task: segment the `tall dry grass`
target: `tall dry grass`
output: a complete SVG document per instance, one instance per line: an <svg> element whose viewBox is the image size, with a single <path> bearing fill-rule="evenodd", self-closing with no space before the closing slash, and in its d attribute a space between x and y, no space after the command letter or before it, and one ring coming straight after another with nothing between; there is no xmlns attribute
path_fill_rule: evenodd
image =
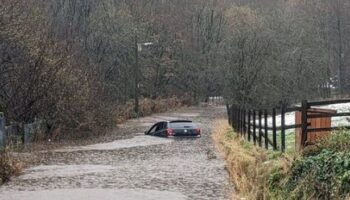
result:
<svg viewBox="0 0 350 200"><path fill-rule="evenodd" d="M12 176L15 176L20 174L23 168L23 163L16 159L7 151L1 151L0 154L0 185L8 181L9 181Z"/></svg>
<svg viewBox="0 0 350 200"><path fill-rule="evenodd" d="M286 158L275 153L270 153L263 149L254 146L241 138L234 133L225 119L220 119L215 122L215 126L213 138L218 147L225 157L227 170L234 185L235 194L232 195L232 199L270 199L271 195L269 189L269 180L270 176L275 170L279 170L287 172L290 166L290 161Z"/></svg>

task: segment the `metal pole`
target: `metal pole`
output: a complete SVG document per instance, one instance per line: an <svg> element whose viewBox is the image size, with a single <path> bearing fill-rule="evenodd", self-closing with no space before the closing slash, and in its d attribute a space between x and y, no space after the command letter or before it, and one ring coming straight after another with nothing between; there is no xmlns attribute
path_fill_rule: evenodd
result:
<svg viewBox="0 0 350 200"><path fill-rule="evenodd" d="M138 38L136 34L135 35L135 42L134 46L135 45L134 49L135 57L134 76L134 110L138 118L139 114L139 63L138 61L139 57L138 50L139 52L138 45Z"/></svg>

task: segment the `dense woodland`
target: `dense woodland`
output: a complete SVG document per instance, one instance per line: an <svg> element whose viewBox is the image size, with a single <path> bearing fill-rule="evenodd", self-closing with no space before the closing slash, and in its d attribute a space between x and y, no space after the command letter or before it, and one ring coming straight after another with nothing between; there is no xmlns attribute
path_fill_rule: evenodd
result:
<svg viewBox="0 0 350 200"><path fill-rule="evenodd" d="M0 0L0 108L10 121L29 122L37 118L44 119L56 126L75 127L90 121L98 121L100 125L109 125L120 111L119 106L132 102L137 105L140 99L164 99L172 97L189 98L194 102L205 101L210 96L224 96L228 103L253 107L263 107L274 106L281 101L292 103L307 98L319 98L328 95L328 88L332 88L332 93L345 94L350 92L350 1L344 0L170 0ZM138 112L137 106L133 112Z"/></svg>

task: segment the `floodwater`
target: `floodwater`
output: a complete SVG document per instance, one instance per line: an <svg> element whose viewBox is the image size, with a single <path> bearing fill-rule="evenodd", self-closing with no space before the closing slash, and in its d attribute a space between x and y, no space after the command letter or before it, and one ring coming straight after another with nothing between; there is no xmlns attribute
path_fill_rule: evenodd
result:
<svg viewBox="0 0 350 200"><path fill-rule="evenodd" d="M345 103L341 104L336 104L323 106L313 107L314 108L329 109L337 111L339 113L350 112L350 103ZM350 122L350 118L341 116L342 117L332 117L332 125L333 127L342 126L348 126ZM291 125L295 124L295 112L290 112L285 114L285 124L287 125ZM281 125L281 115L277 115L276 117L276 121L277 127L280 123ZM272 117L268 117L268 125L271 126L272 126ZM290 133L294 133L294 129L291 129L286 132ZM255 121L258 123L258 120Z"/></svg>
<svg viewBox="0 0 350 200"><path fill-rule="evenodd" d="M155 137L144 135L137 134L137 135L130 139L117 140L112 142L106 143L102 143L84 146L72 147L54 150L56 152L66 152L79 151L100 150L115 150L119 149L136 147L145 146L164 144L166 144L171 142L174 141L166 138Z"/></svg>
<svg viewBox="0 0 350 200"><path fill-rule="evenodd" d="M15 200L19 199L34 200L46 200L57 199L64 200L106 200L132 200L136 199L149 200L157 199L178 200L184 200L187 198L180 193L163 191L149 190L141 190L119 189L59 189L57 190L53 190L31 191L22 191L14 193L13 192L5 193L7 199Z"/></svg>
<svg viewBox="0 0 350 200"><path fill-rule="evenodd" d="M26 169L21 176L15 178L0 188L0 200L7 200L35 200L48 199L53 200L66 199L70 200L85 199L93 199L108 200L112 199L131 200L146 200L165 199L174 200L193 199L197 200L206 199L220 200L227 199L231 196L231 187L227 171L225 169L224 162L215 149L211 136L214 120L225 116L225 107L209 107L205 108L197 107L195 108L185 108L176 112L154 115L143 118L131 120L122 125L115 133L128 133L131 138L83 146L72 146L50 151L36 152L41 159L40 165ZM148 127L159 120L189 119L201 124L202 132L202 138L163 138L148 136L142 134Z"/></svg>

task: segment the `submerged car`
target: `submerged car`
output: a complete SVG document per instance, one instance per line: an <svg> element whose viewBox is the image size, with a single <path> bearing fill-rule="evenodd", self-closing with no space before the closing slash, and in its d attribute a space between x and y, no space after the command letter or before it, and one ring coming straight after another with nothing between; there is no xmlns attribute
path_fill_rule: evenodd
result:
<svg viewBox="0 0 350 200"><path fill-rule="evenodd" d="M170 137L183 136L200 137L201 135L201 130L196 124L191 121L187 120L175 120L173 121L165 121L159 122L153 125L149 130L144 133L147 135L151 135L163 137Z"/></svg>

